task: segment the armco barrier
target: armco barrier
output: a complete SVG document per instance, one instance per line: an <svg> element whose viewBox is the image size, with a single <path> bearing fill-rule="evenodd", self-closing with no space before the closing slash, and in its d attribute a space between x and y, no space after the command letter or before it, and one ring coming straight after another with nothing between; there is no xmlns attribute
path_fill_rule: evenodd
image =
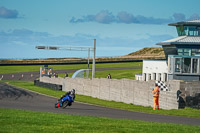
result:
<svg viewBox="0 0 200 133"><path fill-rule="evenodd" d="M49 83L41 82L38 80L34 80L34 85L38 86L43 87L49 88L55 90L62 90L62 85L55 84Z"/></svg>

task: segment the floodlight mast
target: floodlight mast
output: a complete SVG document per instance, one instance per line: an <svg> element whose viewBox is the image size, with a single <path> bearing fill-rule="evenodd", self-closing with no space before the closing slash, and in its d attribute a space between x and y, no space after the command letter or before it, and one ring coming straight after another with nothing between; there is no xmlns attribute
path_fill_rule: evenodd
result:
<svg viewBox="0 0 200 133"><path fill-rule="evenodd" d="M64 47L52 46L38 46L34 47L37 49L50 50L63 50L78 51L88 51L88 70L89 68L89 64L90 50L93 51L93 58L92 73L92 78L95 78L95 65L96 51L96 39L94 39L94 43L93 45L95 46L91 47L70 47L72 46L68 47Z"/></svg>
<svg viewBox="0 0 200 133"><path fill-rule="evenodd" d="M92 73L92 78L95 78L95 65L96 51L96 39L94 39L93 53L93 60Z"/></svg>

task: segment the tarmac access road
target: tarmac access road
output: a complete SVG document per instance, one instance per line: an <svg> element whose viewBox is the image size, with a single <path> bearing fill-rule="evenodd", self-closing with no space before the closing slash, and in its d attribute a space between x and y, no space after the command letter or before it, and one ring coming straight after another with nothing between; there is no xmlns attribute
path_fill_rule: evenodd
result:
<svg viewBox="0 0 200 133"><path fill-rule="evenodd" d="M57 99L57 98L52 97L44 95L30 91L20 88L9 85L5 83L0 83L0 108L4 108L19 109L36 111L43 112L49 112L56 113L69 114L78 115L91 116L104 117L121 119L138 120L155 122L168 123L184 124L195 125L200 125L200 119L198 118L192 118L184 117L172 116L153 114L142 113L123 110L104 107L87 104L76 102L73 103L73 105L64 109L60 108L54 108L54 104L56 103Z"/></svg>
<svg viewBox="0 0 200 133"><path fill-rule="evenodd" d="M24 72L14 73L0 74L0 79L5 80L16 80L29 81L33 81L38 78L40 77L40 73L39 71L35 71L33 72ZM142 69L142 67L117 67L113 68L96 68L96 71L114 70L121 70L136 69ZM54 70L53 72L57 73L55 74L64 73L73 73L77 71L79 69L69 69L67 70ZM105 75L105 79L106 77L108 75Z"/></svg>

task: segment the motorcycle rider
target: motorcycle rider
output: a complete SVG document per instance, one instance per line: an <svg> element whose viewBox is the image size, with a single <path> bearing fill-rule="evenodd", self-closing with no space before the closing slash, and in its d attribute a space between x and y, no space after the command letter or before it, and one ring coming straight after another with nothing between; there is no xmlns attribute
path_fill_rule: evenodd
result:
<svg viewBox="0 0 200 133"><path fill-rule="evenodd" d="M75 89L73 89L69 91L58 100L61 102L62 102L62 98L68 96L70 96L72 99L73 103L75 99ZM70 106L72 105L72 101L70 104L69 102L69 106Z"/></svg>

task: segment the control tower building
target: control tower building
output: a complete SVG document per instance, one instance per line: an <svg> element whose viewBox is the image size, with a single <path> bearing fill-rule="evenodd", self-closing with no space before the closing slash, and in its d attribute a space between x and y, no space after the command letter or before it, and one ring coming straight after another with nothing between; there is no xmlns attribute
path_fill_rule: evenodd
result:
<svg viewBox="0 0 200 133"><path fill-rule="evenodd" d="M144 60L143 63L143 71L142 78L144 81L153 80L163 81L174 80L195 81L199 81L200 79L200 20L194 20L190 21L186 21L169 24L169 26L176 26L178 37L173 39L160 42L156 44L162 46L165 54L166 60Z"/></svg>

